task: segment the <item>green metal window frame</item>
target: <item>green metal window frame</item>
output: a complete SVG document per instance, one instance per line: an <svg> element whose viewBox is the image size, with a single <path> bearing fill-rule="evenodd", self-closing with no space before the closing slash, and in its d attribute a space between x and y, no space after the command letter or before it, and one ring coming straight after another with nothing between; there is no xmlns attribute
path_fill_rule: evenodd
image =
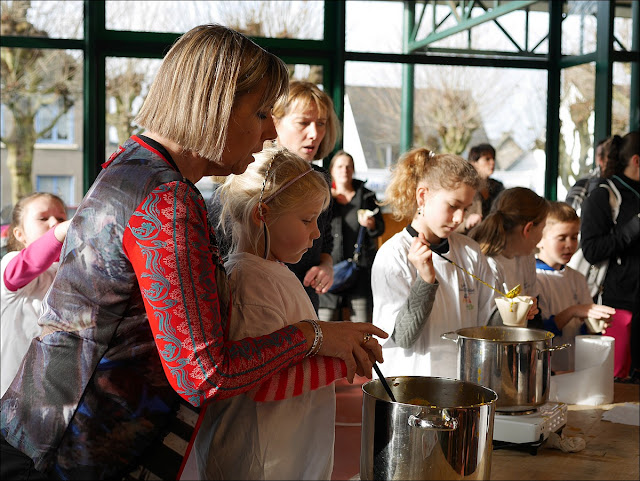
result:
<svg viewBox="0 0 640 481"><path fill-rule="evenodd" d="M430 38L417 40L415 36L422 14L416 19L416 6L420 3L423 15L428 2L404 1L404 54L350 52L345 50L345 1L324 0L324 34L322 40L255 38L256 42L289 63L322 65L324 89L332 96L339 119L344 118L345 62L389 62L403 64L402 122L400 136L402 152L410 147L413 127L413 68L417 64L475 66L541 69L548 71L545 197L555 200L558 169L560 89L560 73L562 69L590 62L596 63L595 111L595 138L602 138L611 134L612 68L614 62L631 62L630 130L637 129L640 123L638 100L638 77L640 2L631 1L633 32L631 51L614 50L613 21L615 14L615 2L597 1L597 44L595 53L578 56L561 56L561 29L564 1L548 0L549 24L548 51L546 55L536 54L527 42L516 53L491 56L480 56L471 48L464 50L429 48L427 52L416 52L446 34L433 31ZM84 123L83 186L85 193L96 178L106 150L106 114L105 63L107 57L161 58L180 34L106 30L105 0L84 0L84 36L83 40L2 36L1 45L5 47L68 49L82 50L84 54ZM497 18L516 9L526 9L535 1L492 2L494 9L488 9L480 2L460 2L463 13L452 33L464 31L480 23L481 19L469 17L470 8L480 5L487 11L482 21L493 21L500 27ZM437 2L444 5L452 2Z"/></svg>

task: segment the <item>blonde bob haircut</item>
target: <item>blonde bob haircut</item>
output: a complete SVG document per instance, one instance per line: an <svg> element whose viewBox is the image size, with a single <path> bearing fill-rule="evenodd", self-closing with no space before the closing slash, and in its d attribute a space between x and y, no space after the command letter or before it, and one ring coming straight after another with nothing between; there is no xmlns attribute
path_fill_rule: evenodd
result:
<svg viewBox="0 0 640 481"><path fill-rule="evenodd" d="M326 117L326 133L318 149L317 156L319 160L328 156L334 148L337 139L340 133L339 121L335 112L333 103L330 97L315 84L307 81L292 81L289 86L289 93L287 98L280 98L275 104L273 110L273 115L276 120L276 129L278 121L292 112L302 112L313 106L315 106L320 117Z"/></svg>
<svg viewBox="0 0 640 481"><path fill-rule="evenodd" d="M242 175L229 175L224 183L218 190L221 212L218 228L222 229L223 235L232 235L232 244L230 252L236 252L240 238L249 238L252 249L257 253L264 234L262 224L254 222L254 213L260 201L273 196L268 202L270 216L274 219L299 207L306 202L321 200L323 212L329 205L331 195L325 178L322 173L314 170L309 163L283 147L270 147L254 155L256 161L250 164Z"/></svg>
<svg viewBox="0 0 640 481"><path fill-rule="evenodd" d="M416 190L421 185L425 185L430 189L437 190L441 189L454 190L462 184L468 185L476 191L480 184L480 179L476 170L472 165L460 156L452 154L437 154L425 148L415 148L405 153L392 169L390 182L386 189L384 201L378 204L383 205L390 205L393 219L400 221L413 219L418 207L416 197Z"/></svg>
<svg viewBox="0 0 640 481"><path fill-rule="evenodd" d="M514 187L502 191L495 200L488 216L469 232L469 236L478 242L483 253L487 256L493 257L501 254L506 247L507 234L515 229L523 227L530 222L537 225L546 220L550 207L550 203L530 189L523 187Z"/></svg>
<svg viewBox="0 0 640 481"><path fill-rule="evenodd" d="M239 97L256 89L262 81L266 79L266 87L260 104L267 114L279 98L286 97L288 90L288 72L285 64L277 57L261 48L244 35L221 25L210 24L195 27L180 37L166 55L152 84L149 92L135 120L137 124L178 144L186 151L195 152L210 161L217 161L221 158L226 141L229 119L234 103Z"/></svg>

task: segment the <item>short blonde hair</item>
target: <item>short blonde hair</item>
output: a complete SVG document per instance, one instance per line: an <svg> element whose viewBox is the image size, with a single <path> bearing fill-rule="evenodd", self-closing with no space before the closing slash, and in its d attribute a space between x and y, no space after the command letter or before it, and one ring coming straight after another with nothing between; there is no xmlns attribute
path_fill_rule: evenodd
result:
<svg viewBox="0 0 640 481"><path fill-rule="evenodd" d="M335 144L340 133L339 121L335 112L333 102L327 93L321 90L316 84L306 81L292 81L289 86L289 92L288 97L279 99L274 106L273 111L273 116L279 120L294 111L305 110L311 106L316 106L319 116L327 115L326 133L318 149L317 156L320 159L327 157L335 147Z"/></svg>
<svg viewBox="0 0 640 481"><path fill-rule="evenodd" d="M573 223L580 224L580 218L573 207L565 202L557 201L549 202L549 210L547 215L545 229L549 226L555 223Z"/></svg>
<svg viewBox="0 0 640 481"><path fill-rule="evenodd" d="M285 64L278 58L260 47L244 35L221 25L210 24L195 27L179 38L166 55L137 116L134 121L144 128L165 137L181 146L186 151L192 151L213 162L221 158L226 140L229 117L235 101L242 95L250 92L266 79L266 87L260 106L268 111L280 97L286 97L288 90L288 73Z"/></svg>
<svg viewBox="0 0 640 481"><path fill-rule="evenodd" d="M322 201L322 211L329 206L331 195L324 175L311 167L308 162L284 148L270 147L254 155L256 159L242 175L229 175L224 183L218 190L219 200L222 205L219 226L225 236L232 235L231 253L236 250L240 238L249 238L251 246L256 250L263 235L262 227L254 223L252 219L253 212L257 207L262 195L262 201L272 196L268 203L271 212L277 217L298 207L305 202ZM291 184L285 185L295 179Z"/></svg>
<svg viewBox="0 0 640 481"><path fill-rule="evenodd" d="M415 148L402 155L396 165L392 168L391 179L385 193L385 199L379 205L390 205L393 218L398 221L412 219L417 209L416 190L421 182L432 189L444 189L451 190L455 189L461 184L467 185L475 190L479 188L480 179L477 172L473 166L460 156L452 154L437 154L425 148Z"/></svg>

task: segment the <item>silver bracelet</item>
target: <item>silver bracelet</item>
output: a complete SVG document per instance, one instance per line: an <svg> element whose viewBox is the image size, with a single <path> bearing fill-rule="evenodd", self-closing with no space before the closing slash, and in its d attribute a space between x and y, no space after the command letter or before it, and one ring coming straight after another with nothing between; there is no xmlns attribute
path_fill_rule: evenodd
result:
<svg viewBox="0 0 640 481"><path fill-rule="evenodd" d="M305 322L309 323L313 326L314 332L314 340L311 347L305 356L306 357L310 357L316 355L320 349L322 345L323 339L323 333L317 321L313 319L305 319L300 322Z"/></svg>

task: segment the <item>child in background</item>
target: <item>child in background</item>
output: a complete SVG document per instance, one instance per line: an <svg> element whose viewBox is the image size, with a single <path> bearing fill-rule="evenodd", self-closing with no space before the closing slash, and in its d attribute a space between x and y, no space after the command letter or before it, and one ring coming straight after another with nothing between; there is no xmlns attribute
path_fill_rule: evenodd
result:
<svg viewBox="0 0 640 481"><path fill-rule="evenodd" d="M580 220L574 209L565 202L551 202L542 238L538 246L539 251L536 262L537 281L539 286L540 299L539 306L545 329L557 335L553 344L571 343L571 348L557 351L551 357L553 371L574 371L575 345L575 335L588 333L584 321L587 317L596 320L607 320L616 312L613 308L593 303L584 275L566 265L577 249Z"/></svg>
<svg viewBox="0 0 640 481"><path fill-rule="evenodd" d="M240 176L230 176L217 192L222 205L221 224L224 229L232 228L232 250L225 265L228 273L234 301L229 326L230 339L264 334L287 325L291 319L316 319L315 309L298 278L284 263L296 263L320 235L317 223L318 217L329 206L330 192L323 175L311 168L310 164L285 149L269 148L254 156L258 159ZM335 388L331 381L346 375L342 360L315 356L304 359L316 363L299 369L293 383L274 382L276 390L286 392L286 399L269 402L256 402L256 392L212 403L208 408L196 442L196 453L201 479L330 479L333 467L335 412Z"/></svg>
<svg viewBox="0 0 640 481"><path fill-rule="evenodd" d="M7 244L8 253L2 258L0 272L2 277L1 296L1 319L2 327L0 331L1 347L1 392L3 396L12 381L33 338L40 334L41 328L37 322L41 312L42 301L54 278L58 267L58 261L69 223L64 202L58 196L48 193L34 193L20 200L13 209Z"/></svg>
<svg viewBox="0 0 640 481"><path fill-rule="evenodd" d="M489 215L468 234L479 244L482 251L487 257L495 278L506 292L518 285L522 287L519 295L531 297L534 301L528 313L528 328L543 328L542 319L537 308L538 296L534 251L541 238L549 208L549 202L528 188L514 187L500 192Z"/></svg>
<svg viewBox="0 0 640 481"><path fill-rule="evenodd" d="M375 258L372 268L372 288L374 303L373 323L391 334L383 344L385 375L457 377L457 348L454 342L440 338L443 333L467 327L485 326L493 316L499 317L494 300L494 291L476 280L435 253L438 252L476 276L489 283L494 279L491 270L477 243L466 236L453 232L463 220L465 211L471 204L479 184L478 174L472 166L459 156L447 154L436 155L425 148L416 148L402 156L395 167L382 205L390 205L395 220L407 219L409 225L384 243Z"/></svg>

